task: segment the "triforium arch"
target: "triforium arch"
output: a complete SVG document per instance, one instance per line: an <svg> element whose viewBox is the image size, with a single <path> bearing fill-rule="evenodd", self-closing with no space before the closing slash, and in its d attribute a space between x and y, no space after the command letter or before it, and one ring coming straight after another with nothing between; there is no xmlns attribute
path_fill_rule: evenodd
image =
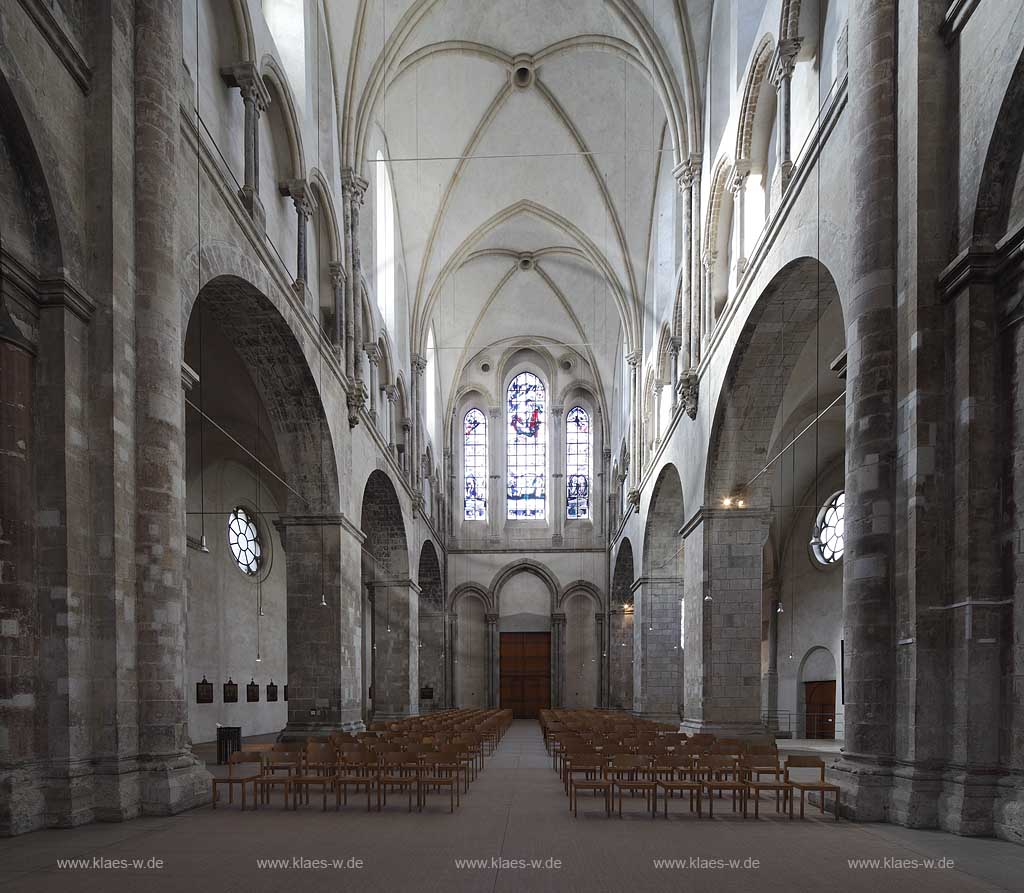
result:
<svg viewBox="0 0 1024 893"><path fill-rule="evenodd" d="M369 476L363 489L360 525L364 536L361 565L364 596L364 638L367 649L367 712L371 718L399 717L417 713L419 708L419 688L418 684L419 586L410 577L410 558L404 517L396 486L387 473L376 469Z"/></svg>
<svg viewBox="0 0 1024 893"><path fill-rule="evenodd" d="M679 472L673 464L667 463L660 469L651 492L644 535L641 575L634 583L633 648L633 710L639 714L668 721L678 720L682 697L682 651L680 647L680 618L683 600L683 542L678 533L684 522L683 494Z"/></svg>

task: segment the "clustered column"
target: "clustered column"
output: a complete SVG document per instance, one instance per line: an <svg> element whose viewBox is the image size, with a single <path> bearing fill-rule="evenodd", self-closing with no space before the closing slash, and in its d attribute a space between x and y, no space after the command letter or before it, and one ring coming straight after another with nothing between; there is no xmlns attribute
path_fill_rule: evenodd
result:
<svg viewBox="0 0 1024 893"><path fill-rule="evenodd" d="M850 21L850 90L852 177L857 190L851 227L851 288L846 310L847 342L845 548L843 567L845 667L845 744L841 775L847 806L859 820L883 819L891 775L887 765L893 753L893 714L895 691L893 576L893 500L896 494L895 450L896 446L896 227L897 211L895 95L892 87L896 62L896 0L881 0L864 6Z"/></svg>
<svg viewBox="0 0 1024 893"><path fill-rule="evenodd" d="M134 607L137 635L134 663L138 693L138 741L141 811L166 815L190 807L203 797L204 773L188 751L185 675L185 606L184 401L181 376L183 345L176 235L179 188L177 160L181 124L179 91L182 29L179 6L156 0L139 0L135 5L135 285L136 599Z"/></svg>
<svg viewBox="0 0 1024 893"><path fill-rule="evenodd" d="M357 345L362 342L362 321L360 286L361 282L361 255L359 247L359 212L369 183L349 168L342 171L342 187L346 273L345 286L345 365L349 386L347 401L350 428L358 424L358 413L365 403L365 388L362 381L362 364L357 352Z"/></svg>
<svg viewBox="0 0 1024 893"><path fill-rule="evenodd" d="M630 404L630 458L629 481L627 495L628 501L637 507L639 501L639 482L641 471L641 447L640 440L642 435L641 426L640 385L640 351L634 351L627 355L626 360L629 367Z"/></svg>

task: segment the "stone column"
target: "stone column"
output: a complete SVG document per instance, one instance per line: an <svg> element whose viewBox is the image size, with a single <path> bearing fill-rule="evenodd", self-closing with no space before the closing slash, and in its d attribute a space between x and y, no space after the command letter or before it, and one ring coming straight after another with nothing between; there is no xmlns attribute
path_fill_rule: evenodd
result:
<svg viewBox="0 0 1024 893"><path fill-rule="evenodd" d="M368 342L363 344L363 350L366 355L368 363L369 380L367 389L369 396L369 414L374 423L380 428L378 423L379 417L378 409L381 391L379 379L380 372L379 367L379 362L381 358L381 351L376 342Z"/></svg>
<svg viewBox="0 0 1024 893"><path fill-rule="evenodd" d="M342 558L343 517L337 514L311 515L281 515L276 524L284 548L287 577L287 642L289 698L287 735L298 739L310 734L353 729L361 722L362 674L361 600L357 584L342 579L345 564L358 565L358 555L354 553L345 563Z"/></svg>
<svg viewBox="0 0 1024 893"><path fill-rule="evenodd" d="M745 272L748 262L746 251L746 230L745 207L746 184L750 166L742 163L737 165L730 183L729 188L733 196L734 206L734 223L736 231L735 248L735 267L737 284Z"/></svg>
<svg viewBox="0 0 1024 893"><path fill-rule="evenodd" d="M420 354L412 354L412 420L413 424L412 435L412 447L411 466L413 470L412 486L415 494L422 494L422 457L425 445L422 416L423 406L423 381L427 366L427 359Z"/></svg>
<svg viewBox="0 0 1024 893"><path fill-rule="evenodd" d="M488 466L489 470L487 518L488 522L488 535L492 543L499 543L501 532L505 519L505 502L502 491L504 474L506 463L506 449L503 440L504 428L502 407L488 407Z"/></svg>
<svg viewBox="0 0 1024 893"><path fill-rule="evenodd" d="M677 386L681 374L689 370L691 363L692 287L691 239L692 225L692 184L693 176L688 161L679 165L674 172L676 183L682 198L680 213L681 227L681 248L680 267L681 273L680 296L680 309L677 329L674 333L676 368L673 387Z"/></svg>
<svg viewBox="0 0 1024 893"><path fill-rule="evenodd" d="M600 708L607 708L606 678L607 642L605 628L605 613L598 610L595 614L595 658L597 665L596 702L593 706Z"/></svg>
<svg viewBox="0 0 1024 893"><path fill-rule="evenodd" d="M342 171L345 260L347 265L345 304L346 332L346 372L349 383L349 392L347 398L349 425L353 428L358 422L358 413L365 403L365 390L362 380L361 362L356 348L363 340L362 326L361 275L361 254L359 246L359 216L368 182L349 168Z"/></svg>
<svg viewBox="0 0 1024 893"><path fill-rule="evenodd" d="M330 335L333 345L339 353L339 357L344 367L345 329L347 322L345 314L345 299L344 295L345 277L344 264L337 262L331 262L329 268L332 291L332 303L334 316L332 329Z"/></svg>
<svg viewBox="0 0 1024 893"><path fill-rule="evenodd" d="M565 521L567 496L566 491L564 431L564 405L552 405L550 409L552 422L552 434L550 438L551 453L548 464L551 471L551 493L550 497L551 513L552 545L557 546L562 544Z"/></svg>
<svg viewBox="0 0 1024 893"><path fill-rule="evenodd" d="M558 708L562 706L565 683L566 615L561 612L551 614L551 708Z"/></svg>
<svg viewBox="0 0 1024 893"><path fill-rule="evenodd" d="M630 711L634 710L633 691L633 658L634 650L633 605L612 605L609 614L608 659L609 670L608 689L608 705L610 709L620 709Z"/></svg>
<svg viewBox="0 0 1024 893"><path fill-rule="evenodd" d="M384 424L382 433L388 441L389 452L396 456L396 444L395 440L397 428L396 419L396 411L398 392L396 385L389 384L384 386L383 391L386 403L383 414Z"/></svg>
<svg viewBox="0 0 1024 893"><path fill-rule="evenodd" d="M678 397L679 391L678 387L681 375L680 364L680 346L681 342L679 338L673 337L670 342L669 353L670 351L670 370L671 380L666 383L670 389L670 397L673 417L678 406Z"/></svg>
<svg viewBox="0 0 1024 893"><path fill-rule="evenodd" d="M488 660L487 667L487 699L488 707L493 709L499 707L500 697L500 642L498 634L498 626L499 615L491 613L486 613Z"/></svg>
<svg viewBox="0 0 1024 893"><path fill-rule="evenodd" d="M633 627L634 642L633 687L633 711L643 717L665 722L678 722L681 697L681 681L679 671L680 608L683 580L679 577L659 577L643 576L633 584L634 602Z"/></svg>
<svg viewBox="0 0 1024 893"><path fill-rule="evenodd" d="M715 322L715 314L713 290L713 272L717 257L717 252L710 250L704 253L701 263L701 282L702 308L701 312L702 326L702 345L705 346L714 328Z"/></svg>
<svg viewBox="0 0 1024 893"><path fill-rule="evenodd" d="M895 684L893 577L893 500L896 495L896 398L896 162L895 77L897 12L895 0L876 0L851 17L849 99L851 167L855 200L851 230L851 289L846 308L847 346L845 552L843 560L845 671L845 748L837 776L844 789L844 807L859 820L881 820L886 816L891 778Z"/></svg>
<svg viewBox="0 0 1024 893"><path fill-rule="evenodd" d="M627 355L626 360L629 367L629 385L630 389L629 400L630 415L629 448L631 459L627 500L633 505L638 507L639 501L639 491L638 487L641 471L641 458L642 452L640 447L642 410L640 388L640 351L634 351Z"/></svg>
<svg viewBox="0 0 1024 893"><path fill-rule="evenodd" d="M420 591L418 585L409 579L385 579L372 581L374 613L374 713L375 719L393 719L419 714L419 682L418 678L419 648L418 604Z"/></svg>
<svg viewBox="0 0 1024 893"><path fill-rule="evenodd" d="M796 59L802 41L801 37L783 39L777 47L769 68L768 77L777 90L778 142L778 158L780 182L781 186L780 195L784 195L792 176L793 167L791 141L791 81Z"/></svg>
<svg viewBox="0 0 1024 893"><path fill-rule="evenodd" d="M709 731L727 738L764 732L761 720L761 644L763 581L763 549L771 519L770 513L752 509L703 509L681 531L686 541L687 571L691 573L698 561L703 565L702 579L685 588L686 613L684 650L688 656L685 666L683 729L692 732Z"/></svg>
<svg viewBox="0 0 1024 893"><path fill-rule="evenodd" d="M270 104L271 98L255 63L247 61L221 69L222 78L229 87L239 89L244 105L245 112L244 127L244 182L239 191L239 196L244 206L260 229L265 229L265 212L259 194L260 187L259 140L259 118Z"/></svg>
<svg viewBox="0 0 1024 893"><path fill-rule="evenodd" d="M464 701L464 693L458 689L458 656L459 628L457 612L453 610L449 615L450 620L449 627L449 637L448 664L451 682L450 695L450 707L457 707Z"/></svg>
<svg viewBox="0 0 1024 893"><path fill-rule="evenodd" d="M33 420L34 400L34 348L20 335L0 295L0 488L0 634L5 659L0 662L0 727L4 732L4 759L8 766L0 772L0 834L7 836L43 826L44 795L32 796L38 783L28 767L45 756L48 743L40 742L36 728L46 728L46 675L40 661L50 656L34 644L43 638L35 575L36 532L33 463L35 445Z"/></svg>
<svg viewBox="0 0 1024 893"><path fill-rule="evenodd" d="M691 316L690 333L690 367L696 367L702 358L702 292L701 241L701 155L692 153L689 160L690 186L690 203L691 217L689 249L690 265L690 296L689 300Z"/></svg>
<svg viewBox="0 0 1024 893"><path fill-rule="evenodd" d="M296 272L293 287L299 297L309 309L306 299L306 287L308 282L307 255L308 222L313 213L314 205L312 192L306 180L296 179L278 185L281 194L292 198L296 213L297 224L296 237Z"/></svg>
<svg viewBox="0 0 1024 893"><path fill-rule="evenodd" d="M207 775L188 747L184 625L185 514L184 495L184 404L181 377L183 331L179 298L180 274L177 267L178 149L180 138L181 13L179 6L159 0L137 0L135 7L135 218L136 594L135 611L137 634L135 657L138 693L138 748L141 812L152 814L173 814L207 799Z"/></svg>

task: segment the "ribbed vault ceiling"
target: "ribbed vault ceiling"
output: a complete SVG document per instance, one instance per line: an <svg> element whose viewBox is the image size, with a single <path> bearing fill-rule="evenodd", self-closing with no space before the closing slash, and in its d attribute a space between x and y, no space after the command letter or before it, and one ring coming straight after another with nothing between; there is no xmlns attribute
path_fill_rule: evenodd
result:
<svg viewBox="0 0 1024 893"><path fill-rule="evenodd" d="M423 351L429 324L436 330L443 397L447 401L465 363L477 352L523 335L541 337L555 351L568 345L591 360L601 389L609 396L620 346L637 347L644 313L657 179L670 188L672 168L699 145L697 45L705 34L711 0L685 4L680 0L366 0L327 9L336 72L345 61L343 143L348 162L369 178L377 146L390 156L415 351ZM509 76L521 63L532 69L533 80L523 89ZM518 269L523 253L533 254L532 269Z"/></svg>

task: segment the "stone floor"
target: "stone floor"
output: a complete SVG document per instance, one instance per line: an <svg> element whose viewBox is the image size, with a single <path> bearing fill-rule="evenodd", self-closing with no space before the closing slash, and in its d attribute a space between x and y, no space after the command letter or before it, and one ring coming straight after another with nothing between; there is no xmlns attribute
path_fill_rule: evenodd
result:
<svg viewBox="0 0 1024 893"><path fill-rule="evenodd" d="M242 814L237 807L204 808L176 817L41 832L0 842L0 890L194 891L336 890L352 884L360 891L497 891L782 890L878 891L881 886L898 885L901 891L1021 890L1024 886L1024 848L991 839L973 839L883 825L860 825L820 818L814 810L804 822L778 819L770 807L756 823L721 809L712 822L680 811L668 821L643 816L642 800L627 802L625 819L606 819L600 800L581 799L580 818L573 819L534 722L516 722L454 815L448 814L447 794L435 795L427 812L409 815L400 796L381 814L368 814L357 805L324 814L312 795L310 806L291 813L275 807ZM151 867L92 867L92 859L163 861ZM330 867L294 867L294 859L331 860ZM62 859L90 859L89 867L60 867ZM850 859L878 860L878 867L851 868ZM260 859L285 859L288 867L260 867ZM658 860L683 860L672 867L659 867ZM476 867L459 866L462 859L483 861Z"/></svg>

